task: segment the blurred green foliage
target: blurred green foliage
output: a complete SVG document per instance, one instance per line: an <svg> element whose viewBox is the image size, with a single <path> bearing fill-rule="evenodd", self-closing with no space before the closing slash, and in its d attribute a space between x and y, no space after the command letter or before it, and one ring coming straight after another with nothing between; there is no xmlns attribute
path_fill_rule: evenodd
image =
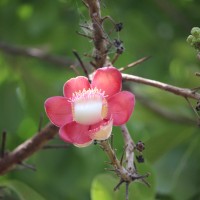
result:
<svg viewBox="0 0 200 200"><path fill-rule="evenodd" d="M127 73L133 74L183 87L193 88L199 86L199 77L194 76L195 72L199 71L199 62L196 58L196 52L186 43L186 39L192 27L199 26L200 16L200 2L196 0L181 0L169 1L159 0L147 1L125 0L113 0L107 1L103 0L102 5L102 15L109 15L117 22L123 22L125 28L118 34L113 32L110 36L110 40L118 38L122 40L125 47L125 51L116 63L116 67L122 67L144 56L151 55L151 59L137 67L127 70ZM145 195L148 189L151 199L168 200L195 200L200 199L200 183L199 179L200 167L198 160L200 155L199 139L200 141L199 128L194 124L177 122L166 118L153 111L141 102L138 98L133 116L128 123L129 129L135 141L141 140L146 143L145 156L145 164L136 164L139 170L143 169L148 164L147 170L152 172L149 181L154 180L150 189L140 184L141 192L137 187L138 183L130 188L131 199L148 199ZM123 189L114 194L110 192L116 183L116 178L106 171L106 175L98 175L104 173L106 156L102 150L96 144L89 147L81 149L72 146L67 149L59 150L42 150L30 158L27 162L36 166L36 172L20 167L0 178L0 185L11 185L16 181L10 192L0 187L0 197L10 199L33 199L35 195L41 195L40 199L57 200L67 199L72 200L98 200L102 192L105 200L113 199L115 195L119 195L121 200L125 195ZM75 61L72 50L76 48L85 63L90 60L82 55L85 53L91 54L93 49L91 41L78 35L75 31L82 31L78 24L85 24L88 20L87 10L80 1L60 0L51 1L45 0L0 0L0 41L13 45L28 47L40 48L52 54L65 56ZM45 115L43 105L45 99L51 96L62 95L62 87L66 80L76 75L68 66L62 67L39 60L22 56L8 55L0 51L0 131L7 130L7 138L6 149L11 150L37 132L39 121L41 114ZM152 102L175 115L187 117L195 120L195 114L184 99L148 86L131 83L131 87L139 94L143 95L148 102ZM114 144L117 149L117 155L122 155L123 143L119 127L114 127ZM19 195L15 191L29 191L30 196L26 198ZM111 30L112 24L107 21L104 26L107 31ZM56 144L63 143L57 138L50 142ZM112 57L115 49L108 54ZM81 69L77 64L79 72L83 74ZM49 120L45 117L43 125ZM109 186L104 189L104 182ZM103 191L95 192L98 188ZM195 101L190 102L195 105Z"/></svg>

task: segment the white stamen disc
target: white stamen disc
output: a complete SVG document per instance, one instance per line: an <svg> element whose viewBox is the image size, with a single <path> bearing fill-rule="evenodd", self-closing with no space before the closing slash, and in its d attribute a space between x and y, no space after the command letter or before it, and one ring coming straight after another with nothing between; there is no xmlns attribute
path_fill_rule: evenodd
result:
<svg viewBox="0 0 200 200"><path fill-rule="evenodd" d="M97 123L102 120L102 105L103 105L102 101L102 97L98 96L97 98L97 96L94 98L79 99L79 100L74 102L74 120L78 123L86 125L91 125Z"/></svg>

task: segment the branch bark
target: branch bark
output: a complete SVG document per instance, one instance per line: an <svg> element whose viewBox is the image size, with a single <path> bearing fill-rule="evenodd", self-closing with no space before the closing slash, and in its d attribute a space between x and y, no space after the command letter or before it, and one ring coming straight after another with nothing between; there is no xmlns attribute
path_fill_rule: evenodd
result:
<svg viewBox="0 0 200 200"><path fill-rule="evenodd" d="M129 81L133 82L140 83L151 86L167 91L176 95L181 96L186 98L190 98L198 100L200 99L200 94L191 90L191 89L186 88L182 88L171 85L157 81L148 79L133 75L126 74L122 74L123 80L125 81Z"/></svg>
<svg viewBox="0 0 200 200"><path fill-rule="evenodd" d="M86 0L84 1L87 6L89 10L89 14L92 21L93 31L93 38L95 50L95 57L96 65L98 68L103 67L106 61L107 53L107 46L105 38L106 38L105 35L102 23L103 23L101 16L100 1L98 0Z"/></svg>
<svg viewBox="0 0 200 200"><path fill-rule="evenodd" d="M136 173L136 170L134 164L134 149L135 145L134 142L131 137L128 130L127 126L124 124L125 125L121 125L122 135L123 135L126 151L126 164L127 162L126 168L129 173L134 174Z"/></svg>
<svg viewBox="0 0 200 200"><path fill-rule="evenodd" d="M53 124L49 123L48 125L39 132L37 133L31 138L27 140L11 152L6 154L1 160L0 158L0 175L2 175L14 168L16 164L19 164L26 159L39 150L50 140L54 138L58 131L58 127L54 126Z"/></svg>

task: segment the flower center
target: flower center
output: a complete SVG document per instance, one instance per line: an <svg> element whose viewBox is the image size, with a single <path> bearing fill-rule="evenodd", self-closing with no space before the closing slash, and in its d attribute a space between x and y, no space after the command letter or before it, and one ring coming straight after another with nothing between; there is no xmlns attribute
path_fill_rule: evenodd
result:
<svg viewBox="0 0 200 200"><path fill-rule="evenodd" d="M105 118L107 114L108 109L107 108L107 102L104 95L104 92L102 92L96 88L92 89L90 89L77 92L73 93L73 95L71 99L72 107L73 119L78 123L86 125L91 125L97 123Z"/></svg>

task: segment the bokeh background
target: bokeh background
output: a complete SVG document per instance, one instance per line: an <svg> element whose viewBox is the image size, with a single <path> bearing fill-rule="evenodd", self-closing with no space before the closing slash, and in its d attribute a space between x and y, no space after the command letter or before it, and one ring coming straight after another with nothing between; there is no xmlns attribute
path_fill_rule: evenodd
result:
<svg viewBox="0 0 200 200"><path fill-rule="evenodd" d="M11 150L37 132L40 116L44 115L43 126L48 122L44 112L43 106L45 99L51 96L62 95L62 87L66 80L77 75L70 67L71 62L82 75L84 74L71 50L76 49L86 64L91 60L83 54L92 54L93 50L92 42L88 39L80 36L75 31L84 32L78 25L89 25L89 20L87 10L79 0L56 0L52 1L46 0L0 0L0 127L0 132L7 130L6 150ZM151 172L151 177L147 179L152 184L150 189L140 183L131 184L130 193L130 199L145 200L151 199L170 200L200 200L200 165L199 161L200 155L200 135L195 113L184 98L147 86L131 83L125 83L135 92L137 101L134 113L128 123L128 127L135 141L143 140L146 148L144 152L145 164L136 164L140 173ZM102 0L102 15L109 15L117 22L123 22L124 28L119 34L114 32L109 36L109 40L119 39L123 41L125 50L114 66L120 68L145 56L152 56L149 60L136 67L125 71L128 73L164 82L181 87L193 88L199 86L200 79L193 74L199 70L200 63L196 57L196 51L186 43L186 39L192 27L199 26L200 18L200 2L196 0L176 0L172 1L158 0L147 1L125 0ZM26 161L37 168L35 172L20 166L15 170L0 178L0 185L9 187L10 189L0 188L0 199L20 200L18 199L35 200L43 199L52 200L100 200L125 199L124 186L114 194L113 189L117 182L112 173L103 169L109 166L105 163L107 157L97 144L81 149L71 146L65 149L51 149L41 150ZM63 66L18 54L5 52L5 45L11 47L36 48L52 55L62 56L69 61L68 65ZM113 132L114 136L114 143L118 155L122 155L123 143L119 127L115 127ZM105 26L106 31L112 30L112 23L106 21ZM58 137L49 144L63 144ZM112 57L116 49L112 48L108 54ZM191 104L195 106L196 102L191 100Z"/></svg>

